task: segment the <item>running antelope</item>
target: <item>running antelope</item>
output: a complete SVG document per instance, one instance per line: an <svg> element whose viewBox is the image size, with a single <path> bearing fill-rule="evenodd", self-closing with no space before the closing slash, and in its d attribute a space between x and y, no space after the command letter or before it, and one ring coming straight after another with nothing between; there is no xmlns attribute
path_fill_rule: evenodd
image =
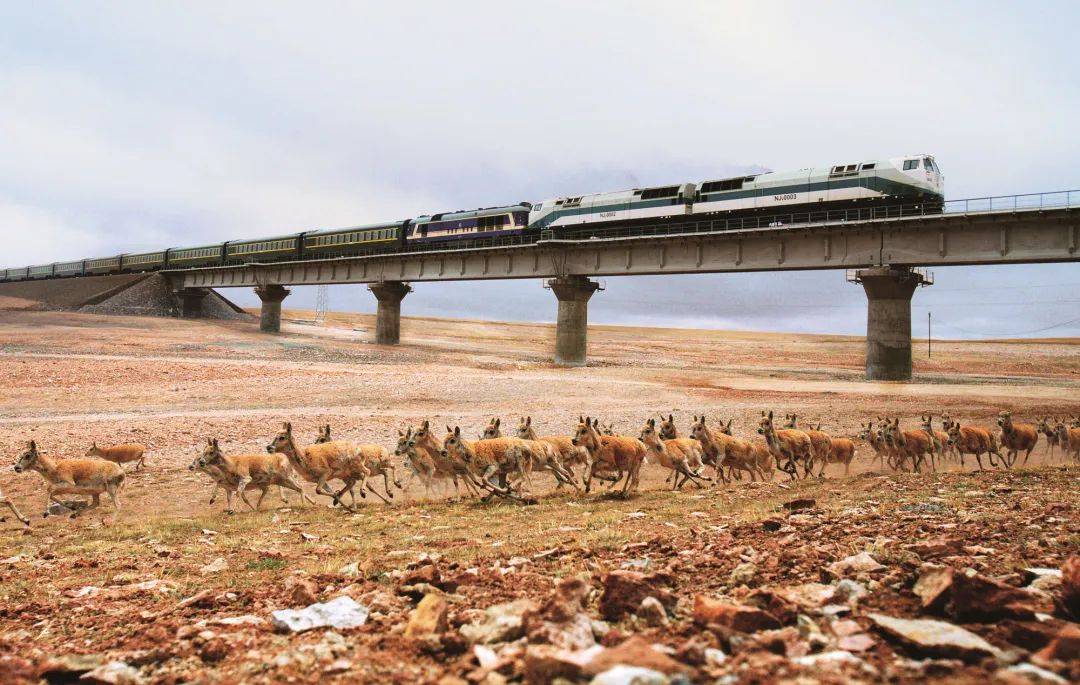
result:
<svg viewBox="0 0 1080 685"><path fill-rule="evenodd" d="M949 445L956 449L963 469L963 454L971 454L975 456L980 471L984 469L980 456L985 453L988 457L991 466L996 466L994 455L999 454L995 440L990 432L982 428L963 426L957 421L945 418L948 423Z"/></svg>
<svg viewBox="0 0 1080 685"><path fill-rule="evenodd" d="M43 516L48 516L48 506L50 501L66 506L57 496L61 494L88 495L93 499L91 503L83 512L99 507L101 493L108 493L116 511L120 510L119 492L122 487L125 476L124 470L117 464L105 460L83 458L61 459L54 459L39 452L35 441L31 440L26 450L15 463L14 470L18 473L28 470L35 470L47 481L47 500ZM81 512L76 510L70 517L75 519Z"/></svg>
<svg viewBox="0 0 1080 685"><path fill-rule="evenodd" d="M110 447L98 447L94 441L84 456L100 458L121 465L127 463L136 462L135 470L141 470L145 465L145 448L142 444L132 443L122 444Z"/></svg>
<svg viewBox="0 0 1080 685"><path fill-rule="evenodd" d="M852 439L843 437L831 437L830 451L826 460L827 463L838 464L842 464L844 468L844 476L849 475L850 464L855 458L857 451L856 445ZM823 462L818 475L820 479L824 477L825 463ZM818 424L816 430L820 430L820 424Z"/></svg>
<svg viewBox="0 0 1080 685"><path fill-rule="evenodd" d="M1064 423L1052 419L1051 417L1044 417L1038 421L1036 428L1038 432L1045 436L1047 445L1047 450L1048 458L1052 459L1055 447L1061 443L1057 431L1057 426Z"/></svg>
<svg viewBox="0 0 1080 685"><path fill-rule="evenodd" d="M832 450L832 439L830 435L820 430L820 423L817 429L810 427L802 430L810 437L813 450L813 460L821 462L821 468L819 472L819 477L823 476L825 466L828 460ZM785 414L786 423L783 428L799 430L797 414ZM813 462L809 465L813 467Z"/></svg>
<svg viewBox="0 0 1080 685"><path fill-rule="evenodd" d="M1007 468L1011 468L1017 459L1019 451L1025 452L1023 464L1024 466L1038 442L1039 433L1034 425L1029 424L1013 423L1010 412L1004 411L999 414L997 422L1001 429L1001 442L1006 451L1005 460Z"/></svg>
<svg viewBox="0 0 1080 685"><path fill-rule="evenodd" d="M501 437L500 424L501 426L501 419L497 417L492 419L479 437L481 439L492 439Z"/></svg>
<svg viewBox="0 0 1080 685"><path fill-rule="evenodd" d="M208 438L206 446L198 459L198 466L205 471L216 469L223 479L219 483L226 493L226 513L235 513L232 504L234 494L239 494L242 501L253 510L259 509L270 487L275 485L300 493L302 501L315 504L303 491L302 487L294 480L289 458L280 454L252 454L224 455L216 438ZM260 490L260 495L255 506L247 499L246 490L250 488Z"/></svg>
<svg viewBox="0 0 1080 685"><path fill-rule="evenodd" d="M521 418L517 431L517 437L526 440L540 441L551 445L556 450L560 464L565 471L574 487L578 488L577 484L578 480L573 471L573 466L587 467L589 458L588 452L582 447L574 445L570 436L552 436L538 437L529 417ZM565 484L561 480L557 486L557 490Z"/></svg>
<svg viewBox="0 0 1080 685"><path fill-rule="evenodd" d="M804 471L804 478L810 476L813 460L813 448L810 437L803 431L795 429L787 429L775 430L772 410L767 413L762 410L762 417L759 423L758 433L764 436L767 445L775 460L777 469L785 471L793 481L798 477L797 466L801 461Z"/></svg>
<svg viewBox="0 0 1080 685"><path fill-rule="evenodd" d="M9 499L4 496L2 490L0 490L0 506L5 506L10 509L17 519L25 525L29 526L30 523L29 519L22 515L14 503Z"/></svg>
<svg viewBox="0 0 1080 685"><path fill-rule="evenodd" d="M428 420L424 420L420 427L415 430L411 438L415 446L417 455L421 462L424 469L430 468L430 478L435 479L449 479L453 481L456 499L460 497L460 483L463 482L467 491L477 497L482 495L473 482L469 468L464 462L449 455L441 441L435 437Z"/></svg>
<svg viewBox="0 0 1080 685"><path fill-rule="evenodd" d="M674 421L673 414L669 414L667 418L661 417L661 421L659 427L659 437L664 440L678 439L678 431Z"/></svg>
<svg viewBox="0 0 1080 685"><path fill-rule="evenodd" d="M394 497L391 487L391 480L398 489L404 489L402 483L396 478L396 468L388 450L378 445L359 445L360 449L366 460L365 464L371 477L382 476L386 498L376 490L369 481L366 485L368 490L385 501ZM319 434L315 444L331 443L331 428L329 423L319 428ZM350 492L354 506L355 506L355 498Z"/></svg>
<svg viewBox="0 0 1080 685"><path fill-rule="evenodd" d="M1066 461L1070 456L1080 463L1080 426L1075 427L1066 425L1063 421L1057 424L1055 431L1058 441L1062 448Z"/></svg>
<svg viewBox="0 0 1080 685"><path fill-rule="evenodd" d="M295 470L305 481L315 483L315 493L332 498L333 503L353 512L353 507L346 506L340 497L346 492L353 493L353 488L359 482L361 497L367 497L363 487L369 474L366 464L366 456L361 446L343 441L318 442L303 448L295 439L290 422L285 422L282 429L266 447L267 453L284 453ZM344 482L342 490L336 493L329 488L328 481L338 479Z"/></svg>
<svg viewBox="0 0 1080 685"><path fill-rule="evenodd" d="M902 465L905 459L910 461L914 472L919 473L928 457L933 471L936 471L932 438L923 430L906 431L901 429L898 416L891 423L886 419L885 440L897 451L898 463Z"/></svg>
<svg viewBox="0 0 1080 685"><path fill-rule="evenodd" d="M590 491L592 478L597 470L614 474L613 486L626 475L621 492L625 497L631 489L636 490L639 484L640 470L645 460L646 450L645 446L639 439L625 436L605 435L600 434L599 419L579 418L579 423L575 431L572 444L583 447L589 452L589 462L585 476L585 493Z"/></svg>
<svg viewBox="0 0 1080 685"><path fill-rule="evenodd" d="M672 489L679 489L690 480L701 487L701 480L712 480L697 474L702 466L702 447L700 441L693 439L662 439L657 428L656 420L649 418L642 430L639 438L646 447L649 455L654 455L661 466L672 470L674 477Z"/></svg>
<svg viewBox="0 0 1080 685"><path fill-rule="evenodd" d="M706 426L704 414L699 417L695 415L691 430L691 436L701 443L705 452L714 463L718 475L725 483L738 472L749 472L752 482L759 475L763 481L767 479L766 475L772 472L772 456L767 446L754 444L749 441L733 437L730 433L731 419L726 426L720 420L720 430L713 430ZM728 469L727 477L723 472L724 467Z"/></svg>
<svg viewBox="0 0 1080 685"><path fill-rule="evenodd" d="M873 428L873 421L869 421L864 425L860 423L861 428L858 437L868 443L872 448L879 459L880 467L885 468L885 458L890 455L890 451L881 432Z"/></svg>
<svg viewBox="0 0 1080 685"><path fill-rule="evenodd" d="M447 433L443 440L442 456L448 458L456 458L468 466L467 474L472 477L475 485L488 489L491 493L514 497L515 486L512 477L517 476L517 496L521 496L523 488L527 482L533 456L530 448L522 440L515 438L500 438L472 441L464 439L459 426L453 428L447 427ZM497 476L506 478L507 486L502 487L491 480Z"/></svg>
<svg viewBox="0 0 1080 685"><path fill-rule="evenodd" d="M931 413L924 416L920 414L921 424L921 429L931 438L933 447L938 458L943 459L947 455L952 456L956 456L956 452L949 443L947 429L939 431L933 428L932 422L933 418Z"/></svg>

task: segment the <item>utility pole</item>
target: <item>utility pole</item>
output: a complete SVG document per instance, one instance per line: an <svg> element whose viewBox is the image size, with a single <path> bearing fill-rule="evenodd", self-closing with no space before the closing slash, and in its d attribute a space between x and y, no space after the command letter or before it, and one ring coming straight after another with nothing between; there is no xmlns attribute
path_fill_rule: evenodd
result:
<svg viewBox="0 0 1080 685"><path fill-rule="evenodd" d="M927 341L928 347L928 359L932 358L931 357L931 341L932 337L931 318L931 313L932 312L928 311L928 337Z"/></svg>

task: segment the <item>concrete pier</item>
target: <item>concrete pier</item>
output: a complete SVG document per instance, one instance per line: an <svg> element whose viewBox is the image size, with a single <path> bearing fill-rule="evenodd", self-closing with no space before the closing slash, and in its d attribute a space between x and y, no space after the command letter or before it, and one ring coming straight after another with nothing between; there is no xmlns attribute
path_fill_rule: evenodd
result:
<svg viewBox="0 0 1080 685"><path fill-rule="evenodd" d="M180 316L183 318L200 318L203 314L203 305L209 292L207 288L182 288L174 292L180 303Z"/></svg>
<svg viewBox="0 0 1080 685"><path fill-rule="evenodd" d="M255 291L262 303L260 317L260 331L270 333L279 333L281 325L281 304L284 298L289 294L290 290L279 285L256 286Z"/></svg>
<svg viewBox="0 0 1080 685"><path fill-rule="evenodd" d="M599 284L583 276L569 276L549 280L548 284L558 300L558 312L557 316L555 361L557 365L570 367L585 366L587 358L587 325L588 301L599 288Z"/></svg>
<svg viewBox="0 0 1080 685"><path fill-rule="evenodd" d="M376 344L385 345L398 345L400 340L400 301L413 289L408 284L398 281L385 281L370 285L369 290L374 294L378 301L376 317Z"/></svg>
<svg viewBox="0 0 1080 685"><path fill-rule="evenodd" d="M911 321L911 300L914 292L920 285L930 285L925 276L908 268L876 267L855 271L854 282L861 283L867 296L868 307L866 343L866 376L868 380L903 381L910 380L912 376Z"/></svg>

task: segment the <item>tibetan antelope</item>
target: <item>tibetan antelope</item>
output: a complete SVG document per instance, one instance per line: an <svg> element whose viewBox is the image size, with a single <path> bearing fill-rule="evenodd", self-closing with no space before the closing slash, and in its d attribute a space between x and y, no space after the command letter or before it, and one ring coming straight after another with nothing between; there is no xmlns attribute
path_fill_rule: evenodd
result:
<svg viewBox="0 0 1080 685"><path fill-rule="evenodd" d="M489 423L479 437L479 439L492 439L502 437L500 429L501 419L497 417L490 420Z"/></svg>
<svg viewBox="0 0 1080 685"><path fill-rule="evenodd" d="M1056 425L1055 431L1058 441L1062 448L1066 461L1070 456L1080 463L1080 426L1075 427L1067 425L1063 420Z"/></svg>
<svg viewBox="0 0 1080 685"><path fill-rule="evenodd" d="M649 455L655 456L659 464L673 472L674 478L672 489L680 489L689 480L701 487L701 480L712 480L696 474L701 467L702 448L699 441L691 439L676 439L664 440L660 436L655 419L650 418L643 427L639 439L646 446Z"/></svg>
<svg viewBox="0 0 1080 685"><path fill-rule="evenodd" d="M120 510L119 492L123 485L126 473L119 465L109 461L88 458L54 459L39 452L35 441L31 440L26 450L15 463L14 470L18 473L29 470L37 471L47 482L47 498L44 516L48 516L48 503L53 502L66 506L57 496L61 494L87 495L92 498L92 502L84 511L89 511L100 506L100 496L103 492L108 494L116 511ZM82 512L76 511L70 515L74 519Z"/></svg>
<svg viewBox="0 0 1080 685"><path fill-rule="evenodd" d="M812 470L813 465L813 461L821 461L821 468L819 472L819 477L823 477L824 469L832 450L832 439L830 435L820 430L820 423L818 428L810 427L803 429L799 428L797 414L785 414L785 429L803 430L810 438L813 449L813 459L810 465Z"/></svg>
<svg viewBox="0 0 1080 685"><path fill-rule="evenodd" d="M890 450L888 447L881 431L874 429L874 425L873 421L868 421L865 425L860 423L860 430L858 437L869 444L874 451L879 460L881 467L885 468L885 460L890 454Z"/></svg>
<svg viewBox="0 0 1080 685"><path fill-rule="evenodd" d="M382 476L386 498L376 490L370 482L366 482L367 489L385 501L394 497L391 487L391 480L398 489L404 489L402 483L396 478L396 468L388 450L378 445L358 445L365 460L365 464L369 473L369 478ZM332 441L330 424L326 424L319 429L319 435L316 440L316 444L328 443ZM355 497L351 495L354 506L355 504Z"/></svg>
<svg viewBox="0 0 1080 685"><path fill-rule="evenodd" d="M924 430L901 430L898 416L891 423L886 419L885 438L888 444L896 450L898 462L901 466L905 460L911 461L913 472L920 473L928 457L929 458L932 470L936 471L932 438Z"/></svg>
<svg viewBox="0 0 1080 685"><path fill-rule="evenodd" d="M1064 423L1054 420L1049 416L1039 419L1036 427L1037 431L1045 436L1047 445L1046 452L1048 455L1048 459L1052 459L1055 447L1060 444L1057 429L1057 425Z"/></svg>
<svg viewBox="0 0 1080 685"><path fill-rule="evenodd" d="M1019 451L1025 452L1023 464L1025 466L1038 441L1039 433L1034 425L1028 424L1014 423L1011 418L1011 411L1002 411L996 423L1001 427L1001 442L1006 451L1004 459L1007 468L1011 468L1017 459Z"/></svg>
<svg viewBox="0 0 1080 685"><path fill-rule="evenodd" d="M956 452L949 443L947 430L938 431L932 427L933 417L931 413L926 415L920 415L921 423L921 428L931 439L933 448L938 458L943 460L946 455L955 456Z"/></svg>
<svg viewBox="0 0 1080 685"><path fill-rule="evenodd" d="M29 519L22 515L14 503L9 499L4 496L2 490L0 490L0 506L5 506L10 509L17 519L25 525L29 526L30 522Z"/></svg>
<svg viewBox="0 0 1080 685"><path fill-rule="evenodd" d="M239 494L242 501L253 510L259 509L270 487L275 485L300 493L302 501L315 504L303 491L302 487L294 480L289 458L277 453L226 455L221 451L217 438L208 438L207 443L198 460L199 467L204 470L215 469L224 476L220 484L226 493L226 513L234 513L232 503L234 494ZM255 506L246 497L246 489L260 489L260 495Z"/></svg>
<svg viewBox="0 0 1080 685"><path fill-rule="evenodd" d="M531 470L533 455L530 448L522 440L515 438L500 438L471 441L464 439L458 426L451 428L447 425L447 433L443 440L442 456L446 458L455 458L468 466L467 477L471 477L474 485L485 488L493 494L515 497L513 477L517 477L517 497L521 496ZM507 487L502 487L491 479L506 476Z"/></svg>
<svg viewBox="0 0 1080 685"><path fill-rule="evenodd" d="M520 419L519 425L517 429L517 437L524 440L538 441L550 444L556 451L561 466L569 477L572 485L577 488L578 479L573 470L573 466L587 467L589 458L588 452L583 447L575 446L570 436L550 436L538 437L536 432L531 422L531 415ZM565 484L561 480L557 486L557 490Z"/></svg>
<svg viewBox="0 0 1080 685"><path fill-rule="evenodd" d="M706 426L704 413L699 417L695 415L691 430L691 436L701 443L704 451L717 470L718 477L726 483L738 473L745 471L749 474L752 481L757 480L756 476L760 476L762 480L767 480L767 474L772 474L772 456L767 446L731 436L731 419L726 426L720 421L720 429L714 430ZM728 468L728 474L724 475L724 468Z"/></svg>
<svg viewBox="0 0 1080 685"><path fill-rule="evenodd" d="M84 456L100 458L121 465L127 463L136 462L135 470L141 470L145 465L145 446L135 443L129 443L108 447L98 447L94 441Z"/></svg>
<svg viewBox="0 0 1080 685"><path fill-rule="evenodd" d="M411 439L416 449L416 459L412 460L413 467L419 466L425 470L430 469L430 479L449 480L453 481L456 499L460 497L460 485L463 483L467 492L477 497L482 496L479 490L474 484L470 469L463 461L455 458L445 451L443 444L434 434L427 419L413 432Z"/></svg>
<svg viewBox="0 0 1080 685"><path fill-rule="evenodd" d="M332 498L332 502L350 511L355 510L342 502L341 497L346 491L352 495L355 484L360 483L360 497L366 497L364 487L368 473L365 455L357 445L343 441L334 441L313 444L306 447L301 446L293 435L291 422L285 422L282 429L265 448L268 453L282 453L287 457L294 470L305 480L315 484L315 493ZM336 493L329 488L328 481L338 479L344 482L342 490Z"/></svg>
<svg viewBox="0 0 1080 685"><path fill-rule="evenodd" d="M772 410L767 413L762 410L762 417L759 423L758 433L764 436L767 445L776 462L776 468L787 473L793 481L798 478L797 466L801 461L804 471L804 478L810 476L813 460L813 448L810 437L803 431L795 429L786 429L776 430Z"/></svg>
<svg viewBox="0 0 1080 685"><path fill-rule="evenodd" d="M640 473L647 451L644 445L638 438L601 434L599 420L579 417L579 423L575 430L572 444L586 448L589 454L589 462L585 476L585 493L590 492L592 479L597 470L607 473L596 477L611 480L613 486L625 476L621 493L625 496L632 489L636 491L639 483Z"/></svg>
<svg viewBox="0 0 1080 685"><path fill-rule="evenodd" d="M980 456L985 453L988 457L991 466L996 466L994 455L1000 456L995 440L990 431L976 427L963 426L957 421L946 418L948 425L949 444L957 451L963 468L963 454L974 454L980 471L984 469Z"/></svg>
<svg viewBox="0 0 1080 685"><path fill-rule="evenodd" d="M673 414L670 414L665 418L661 415L661 421L659 425L659 437L664 440L670 440L679 438L677 427L674 421Z"/></svg>
<svg viewBox="0 0 1080 685"><path fill-rule="evenodd" d="M198 453L188 467L189 471L199 471L209 476L214 484L208 504L212 505L216 502L219 491L235 491L239 479L224 471L218 465L200 464L202 453ZM283 503L288 503L284 493L284 488L278 486L279 495ZM283 455L279 455L281 459L286 459ZM254 486L248 485L249 489Z"/></svg>
<svg viewBox="0 0 1080 685"><path fill-rule="evenodd" d="M830 451L826 460L822 465L818 475L820 478L824 478L825 463L842 464L844 468L844 476L849 475L850 464L855 458L857 451L856 445L852 439L843 437L831 437ZM815 430L820 430L820 423Z"/></svg>

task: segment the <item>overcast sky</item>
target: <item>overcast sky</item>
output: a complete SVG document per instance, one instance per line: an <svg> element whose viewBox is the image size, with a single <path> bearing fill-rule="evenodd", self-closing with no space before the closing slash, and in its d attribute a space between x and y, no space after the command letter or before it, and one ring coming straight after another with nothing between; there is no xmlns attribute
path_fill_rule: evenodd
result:
<svg viewBox="0 0 1080 685"><path fill-rule="evenodd" d="M1075 45L1080 5L1074 2L994 3L582 2L279 3L267 2L57 2L0 0L0 222L6 264L19 265L415 216L421 213L720 176L763 167L778 170L924 152L935 154L945 174L948 198L1080 188L1080 53ZM609 279L590 307L591 321L797 331L864 333L866 304L860 288L843 283L843 272ZM1069 265L938 269L936 285L915 295L916 334L925 333L925 311L933 310L936 332L955 337L1080 334L1080 267ZM553 321L555 300L537 281L418 285L402 306L405 313ZM339 285L329 292L333 309L374 310L374 299L360 287ZM298 289L285 306L312 305L312 289ZM249 292L224 292L245 305L256 301Z"/></svg>

